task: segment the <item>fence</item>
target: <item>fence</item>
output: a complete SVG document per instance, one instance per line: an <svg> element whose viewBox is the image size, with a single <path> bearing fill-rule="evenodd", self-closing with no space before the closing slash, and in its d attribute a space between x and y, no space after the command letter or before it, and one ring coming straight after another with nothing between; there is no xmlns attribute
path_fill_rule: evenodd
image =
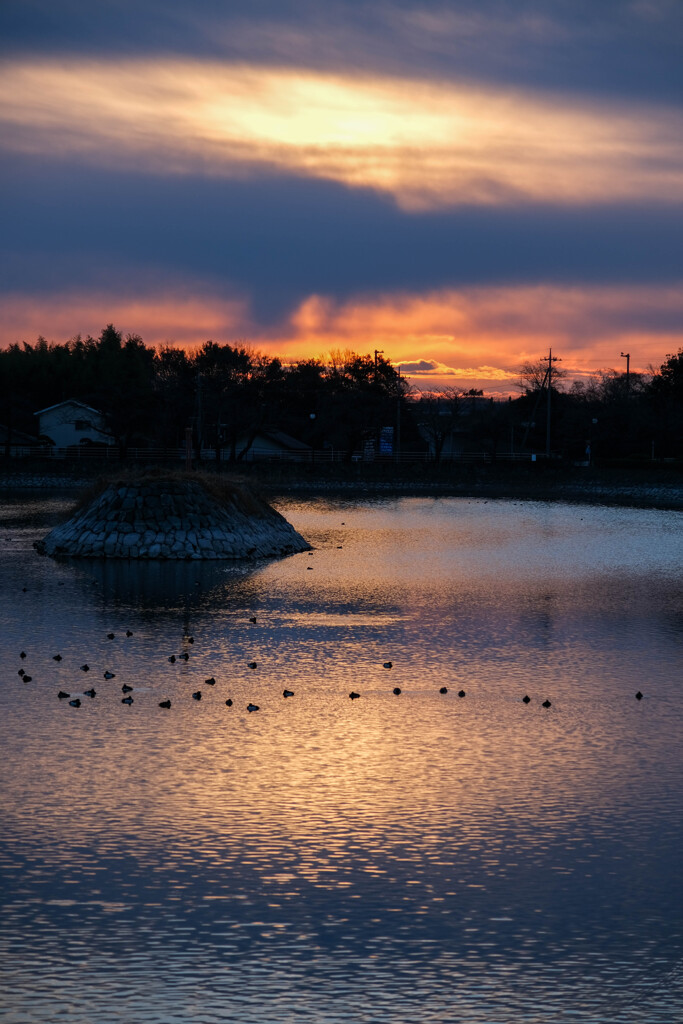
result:
<svg viewBox="0 0 683 1024"><path fill-rule="evenodd" d="M85 445L62 448L39 446L10 445L10 458L56 462L68 460L86 463L101 461L112 464L122 462L177 463L186 461L186 449L182 447L165 448L159 447L130 447L123 456L118 447ZM444 454L438 460L431 452L414 452L404 451L380 455L376 453L357 451L352 456L351 461L355 463L401 464L416 463L448 464L455 463L528 462L545 458L544 454L533 454L529 452L465 452ZM327 449L290 452L252 447L238 461L242 463L284 462L330 464L348 462L347 453L340 450ZM216 449L202 449L200 460L193 451L193 462L216 462ZM221 461L229 462L230 457L229 450L222 450Z"/></svg>

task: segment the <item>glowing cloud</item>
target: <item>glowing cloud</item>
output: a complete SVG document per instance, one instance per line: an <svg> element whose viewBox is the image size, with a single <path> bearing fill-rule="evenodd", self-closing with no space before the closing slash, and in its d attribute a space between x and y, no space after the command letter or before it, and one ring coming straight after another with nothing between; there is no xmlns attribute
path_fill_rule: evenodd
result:
<svg viewBox="0 0 683 1024"><path fill-rule="evenodd" d="M247 299L224 299L195 291L187 284L165 292L154 291L135 299L117 299L108 294L61 294L39 298L16 295L5 302L5 314L0 336L0 345L20 340L34 341L39 333L60 342L77 333L97 335L107 322L113 321L122 332L140 333L148 344L174 343L190 347L208 340L246 344L286 362L325 355L335 349L351 349L364 353L378 349L418 386L430 388L443 384L482 388L489 394L513 394L521 363L542 358L551 345L571 380L604 368L622 366L621 351L630 351L632 372L646 371L649 364L657 365L683 345L683 290L679 287L633 287L627 294L617 287L571 288L554 287L480 288L441 291L420 295L378 295L338 303L320 296L311 296L279 324L266 328L256 322Z"/></svg>
<svg viewBox="0 0 683 1024"><path fill-rule="evenodd" d="M461 203L494 204L516 201L572 204L649 198L673 201L683 199L683 121L680 112L664 107L544 99L530 92L385 77L345 76L283 68L171 61L45 62L9 61L0 70L0 120L6 145L13 151L69 155L106 167L139 168L158 174L203 173L216 176L242 176L259 169L335 180L352 187L369 187L392 195L405 209L428 209Z"/></svg>

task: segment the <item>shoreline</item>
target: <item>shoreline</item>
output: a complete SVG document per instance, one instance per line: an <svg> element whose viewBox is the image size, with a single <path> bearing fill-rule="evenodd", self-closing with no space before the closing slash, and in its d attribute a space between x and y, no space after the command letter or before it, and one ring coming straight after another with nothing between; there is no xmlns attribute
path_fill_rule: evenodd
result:
<svg viewBox="0 0 683 1024"><path fill-rule="evenodd" d="M595 467L450 464L446 466L366 464L316 466L298 463L248 464L228 468L224 472L268 495L321 495L346 497L399 496L424 496L553 501L683 510L683 474L679 467ZM56 490L77 491L90 485L99 473L89 466L85 475L82 467L60 467L58 473L52 465L49 471L0 470L0 492L32 490Z"/></svg>

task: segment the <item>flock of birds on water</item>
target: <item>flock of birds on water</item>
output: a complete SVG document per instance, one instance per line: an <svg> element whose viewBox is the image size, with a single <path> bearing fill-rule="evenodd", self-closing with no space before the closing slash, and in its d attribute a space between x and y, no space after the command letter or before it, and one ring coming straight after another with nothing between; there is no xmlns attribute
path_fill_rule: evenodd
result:
<svg viewBox="0 0 683 1024"><path fill-rule="evenodd" d="M70 707L79 708L83 704L79 696L75 696L61 689L56 696L61 701L67 701ZM123 695L121 703L129 706L134 703L133 692L135 688L125 683L120 687ZM189 652L186 651L177 656L173 654L168 657L168 661L172 664L179 660L189 661ZM31 683L32 677L21 667L17 673L24 683ZM93 688L82 691L82 696L93 699L97 696L97 691ZM167 698L157 703L160 708L167 710L172 706L171 700ZM260 711L260 706L250 701L245 708L250 713ZM115 673L108 670L103 673L103 678L107 681L116 678ZM204 680L205 686L216 686L216 678L209 677ZM196 701L202 700L202 690L197 690L190 696ZM294 692L285 688L282 695L286 699L296 696ZM526 693L521 699L522 704L529 705L533 699ZM361 694L353 690L348 694L351 700L359 699ZM549 709L552 705L550 700L546 699L540 705L545 709ZM90 672L90 666L85 662L79 669L85 673ZM387 661L382 664L384 669L389 670L393 668L392 661ZM258 663L253 661L248 663L248 668L255 671L258 667ZM439 688L440 695L446 695L449 691L445 685ZM456 695L462 699L466 697L466 690L460 689ZM392 692L398 697L403 692L397 685ZM58 653L53 656L53 661L62 662L62 655ZM224 701L226 706L232 707L234 702L230 697ZM642 691L635 693L635 699L639 701L643 699ZM21 651L19 656L22 661L28 657L25 651ZM115 634L111 632L107 634L107 640L115 640ZM185 639L188 644L194 644L194 638L190 636ZM133 636L132 630L126 630L125 636L129 638ZM258 621L253 615L249 621L254 624Z"/></svg>

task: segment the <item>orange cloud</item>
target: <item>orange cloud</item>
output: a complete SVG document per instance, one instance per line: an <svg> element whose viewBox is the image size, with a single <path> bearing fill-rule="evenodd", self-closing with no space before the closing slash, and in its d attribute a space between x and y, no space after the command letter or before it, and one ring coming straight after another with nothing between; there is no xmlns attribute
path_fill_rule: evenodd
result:
<svg viewBox="0 0 683 1024"><path fill-rule="evenodd" d="M309 296L290 317L267 329L255 323L247 299L227 300L193 293L189 285L169 291L151 291L144 299L118 299L106 294L63 294L38 298L16 295L5 302L0 345L23 340L34 341L39 334L61 342L77 333L97 335L105 324L113 321L122 332L140 333L148 345L171 343L191 347L208 340L246 344L286 362L322 356L334 349L351 349L365 353L378 349L418 385L433 387L438 383L483 388L490 394L512 393L521 363L539 359L552 347L570 377L582 377L601 367L623 367L621 351L630 351L632 371L646 371L649 364L660 365L667 354L683 346L683 304L681 287L606 288L566 287L473 288L420 294L380 295L340 303L321 296Z"/></svg>
<svg viewBox="0 0 683 1024"><path fill-rule="evenodd" d="M518 200L569 204L640 199L675 200L683 199L683 120L679 111L663 107L548 99L529 91L363 75L345 76L279 67L180 61L14 61L0 68L0 121L6 146L16 151L67 155L108 167L140 167L158 174L196 173L223 176L246 176L256 167L334 180L352 187L371 187L391 195L406 209L433 209L460 203L495 204Z"/></svg>

